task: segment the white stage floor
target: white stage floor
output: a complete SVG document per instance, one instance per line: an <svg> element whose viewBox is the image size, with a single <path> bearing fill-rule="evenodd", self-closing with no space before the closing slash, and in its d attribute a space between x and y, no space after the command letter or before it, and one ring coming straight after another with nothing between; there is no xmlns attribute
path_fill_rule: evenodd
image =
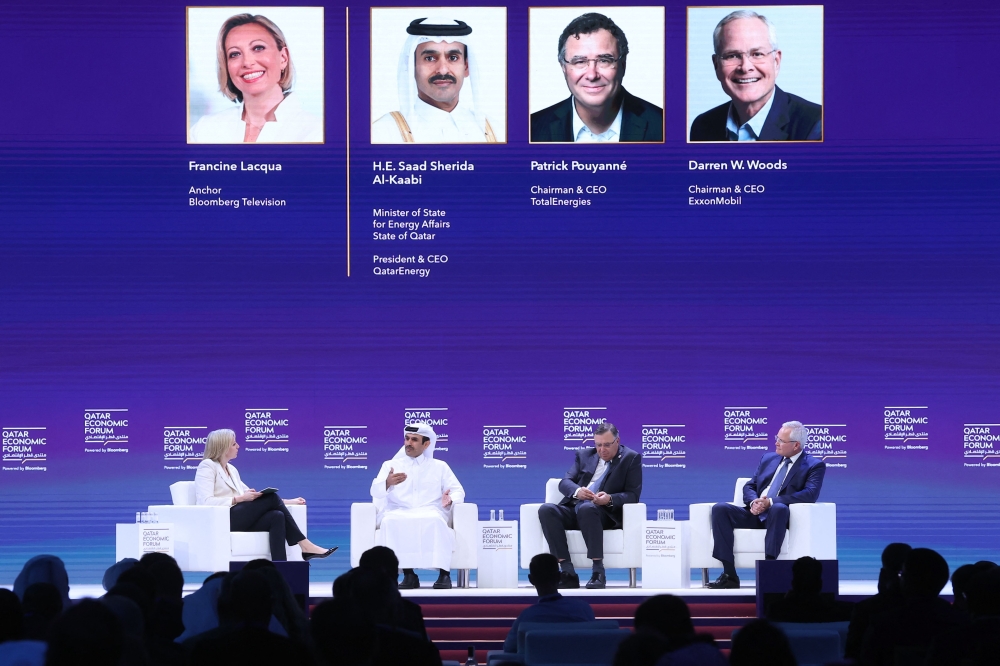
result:
<svg viewBox="0 0 1000 666"><path fill-rule="evenodd" d="M685 597L712 596L755 595L755 585L745 583L740 590L711 590L703 588L700 581L688 588L660 589L629 588L626 583L609 583L605 590L564 590L563 594L569 596L647 597L656 594L672 594ZM466 589L434 590L428 582L423 588L416 590L405 590L401 592L404 596L431 596L447 598L464 599L491 597L502 598L523 597L528 601L536 596L534 588L526 585L521 586L516 589L479 589L475 587ZM840 582L840 594L846 596L871 596L877 592L877 581L846 580ZM102 596L104 591L101 585L70 585L70 595L73 599ZM310 583L310 596L315 599L332 597L332 582ZM195 591L201 586L197 584L189 584L184 586L185 596ZM943 595L951 595L951 587L949 583L942 592Z"/></svg>

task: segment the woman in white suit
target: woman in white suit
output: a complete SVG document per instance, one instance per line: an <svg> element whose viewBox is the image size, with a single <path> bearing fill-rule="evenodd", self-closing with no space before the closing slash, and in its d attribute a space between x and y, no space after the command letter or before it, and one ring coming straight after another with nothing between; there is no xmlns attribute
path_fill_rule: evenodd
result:
<svg viewBox="0 0 1000 666"><path fill-rule="evenodd" d="M225 21L218 35L217 48L217 73L221 94L235 104L229 108L200 118L190 129L189 143L324 143L323 120L306 110L297 93L293 93L294 69L285 36L277 25L264 16L242 13L231 17Z"/></svg>
<svg viewBox="0 0 1000 666"><path fill-rule="evenodd" d="M243 484L237 469L229 462L237 457L239 447L233 430L221 429L209 433L203 459L197 468L195 482L197 505L211 505L230 506L230 530L235 531L268 531L272 561L286 561L285 543L300 546L304 560L329 557L338 547L326 549L313 544L301 532L284 504L306 504L302 497L282 501L276 492L265 495Z"/></svg>

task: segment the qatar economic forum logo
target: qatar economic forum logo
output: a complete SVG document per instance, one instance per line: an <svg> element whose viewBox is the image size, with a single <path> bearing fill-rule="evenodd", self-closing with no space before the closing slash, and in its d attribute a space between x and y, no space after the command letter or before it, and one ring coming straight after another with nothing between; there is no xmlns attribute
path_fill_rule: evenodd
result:
<svg viewBox="0 0 1000 666"><path fill-rule="evenodd" d="M723 426L724 432L724 451L765 451L769 449L770 435L768 431L768 418L766 414L767 406L733 406L724 408Z"/></svg>
<svg viewBox="0 0 1000 666"><path fill-rule="evenodd" d="M526 425L484 425L482 429L483 455L483 468L490 469L527 469L527 430Z"/></svg>
<svg viewBox="0 0 1000 666"><path fill-rule="evenodd" d="M25 426L21 427L2 427L2 471L32 471L47 472L47 455L45 451L47 440L46 427L36 426Z"/></svg>
<svg viewBox="0 0 1000 666"><path fill-rule="evenodd" d="M963 449L964 467L983 468L1000 468L1000 424L982 423L969 423L963 425Z"/></svg>

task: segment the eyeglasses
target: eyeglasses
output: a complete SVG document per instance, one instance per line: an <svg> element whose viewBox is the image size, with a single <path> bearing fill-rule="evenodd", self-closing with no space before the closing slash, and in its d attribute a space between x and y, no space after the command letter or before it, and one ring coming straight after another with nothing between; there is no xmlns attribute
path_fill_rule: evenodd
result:
<svg viewBox="0 0 1000 666"><path fill-rule="evenodd" d="M610 442L604 443L595 442L595 448L612 448L619 440L618 436Z"/></svg>
<svg viewBox="0 0 1000 666"><path fill-rule="evenodd" d="M595 63L597 69L601 71L614 70L618 62L623 56L616 58L608 56L601 56L596 58L590 58L576 57L568 61L563 59L564 63L574 70L580 72L586 71L590 66L591 62Z"/></svg>
<svg viewBox="0 0 1000 666"><path fill-rule="evenodd" d="M795 440L789 440L787 441L780 438L780 435L776 435L775 440L776 443L788 444L797 443Z"/></svg>
<svg viewBox="0 0 1000 666"><path fill-rule="evenodd" d="M763 63L769 56L778 50L773 48L771 51L765 52L759 50L755 50L750 52L730 52L724 53L718 56L721 63L725 66L732 67L742 63L744 57L750 62L755 65Z"/></svg>

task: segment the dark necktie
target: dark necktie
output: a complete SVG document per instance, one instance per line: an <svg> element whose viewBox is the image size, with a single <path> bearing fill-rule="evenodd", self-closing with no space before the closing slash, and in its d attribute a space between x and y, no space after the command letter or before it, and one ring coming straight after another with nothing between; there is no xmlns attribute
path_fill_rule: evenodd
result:
<svg viewBox="0 0 1000 666"><path fill-rule="evenodd" d="M771 498L773 504L773 498L777 497L787 477L791 464L791 459L787 457L776 472L769 490L768 489L767 497ZM766 518L766 511L758 515L759 520L763 522Z"/></svg>

